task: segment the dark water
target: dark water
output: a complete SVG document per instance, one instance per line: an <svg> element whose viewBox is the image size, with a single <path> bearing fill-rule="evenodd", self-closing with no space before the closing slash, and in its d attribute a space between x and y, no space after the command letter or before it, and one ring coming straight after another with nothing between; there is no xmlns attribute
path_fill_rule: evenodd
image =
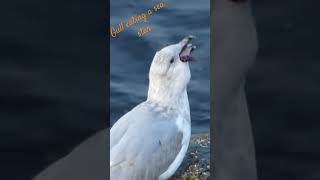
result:
<svg viewBox="0 0 320 180"><path fill-rule="evenodd" d="M121 21L125 22L130 20L132 16L140 15L160 2L164 2L166 6L148 17L146 22L135 25L133 29L127 29L119 34L117 37L110 40L111 63L110 74L110 80L111 91L110 95L111 113L111 121L113 123L124 114L139 103L146 100L148 85L148 71L155 52L168 44L173 44L178 42L184 37L191 34L197 37L193 42L197 47L193 54L196 60L196 62L190 64L192 77L188 87L188 92L191 112L192 126L192 133L208 132L209 128L210 112L210 65L210 21L210 8L209 0L191 1L193 0L161 1L130 1L118 0L116 1L111 1L111 14L110 21L112 26L116 27ZM140 38L137 33L140 27L146 27L151 26L151 32Z"/></svg>
<svg viewBox="0 0 320 180"><path fill-rule="evenodd" d="M250 112L254 130L257 154L259 179L264 180L316 180L320 179L320 145L319 141L320 133L319 109L320 95L320 54L319 47L320 37L319 8L320 2L315 0L290 0L274 1L260 0L254 2L254 12L258 28L260 44L260 51L256 62L250 73L248 81L247 88Z"/></svg>

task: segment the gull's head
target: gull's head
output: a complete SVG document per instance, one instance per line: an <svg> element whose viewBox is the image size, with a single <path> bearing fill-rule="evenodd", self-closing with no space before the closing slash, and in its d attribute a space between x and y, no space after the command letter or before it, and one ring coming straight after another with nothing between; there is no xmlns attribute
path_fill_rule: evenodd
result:
<svg viewBox="0 0 320 180"><path fill-rule="evenodd" d="M193 36L188 36L179 42L175 44L169 45L156 52L151 65L149 75L149 86L148 99L170 98L174 98L185 90L190 80L191 76L189 65L189 63L192 59L191 54L195 48L192 44Z"/></svg>

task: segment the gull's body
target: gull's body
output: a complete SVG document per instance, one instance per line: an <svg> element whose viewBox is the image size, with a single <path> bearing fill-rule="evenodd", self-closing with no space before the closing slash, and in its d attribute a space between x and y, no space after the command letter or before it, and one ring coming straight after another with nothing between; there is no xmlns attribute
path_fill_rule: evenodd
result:
<svg viewBox="0 0 320 180"><path fill-rule="evenodd" d="M119 119L111 129L110 134L110 180L165 180L172 176L182 162L188 148L191 133L190 116L190 112L187 91L186 87L190 79L190 72L188 62L180 59L182 52L190 50L189 55L193 48L189 43L192 37L189 37L176 44L168 46L157 52L152 63L149 74L149 87L147 100L138 105Z"/></svg>
<svg viewBox="0 0 320 180"><path fill-rule="evenodd" d="M181 163L188 147L190 136L190 118L187 111L184 117L177 109L167 109L149 102L144 102L136 107L122 118L119 121L111 130L111 140L110 138L111 153L110 157L111 161L111 180L132 179L139 180L166 179L174 173Z"/></svg>

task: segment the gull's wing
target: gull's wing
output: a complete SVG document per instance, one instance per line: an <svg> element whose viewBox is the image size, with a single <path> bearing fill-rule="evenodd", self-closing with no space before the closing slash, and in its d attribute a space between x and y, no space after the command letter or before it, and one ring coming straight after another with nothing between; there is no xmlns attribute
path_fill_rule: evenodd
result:
<svg viewBox="0 0 320 180"><path fill-rule="evenodd" d="M128 180L132 179L147 180L151 180L158 179L159 175L165 172L173 162L182 149L187 149L188 143L182 144L183 135L175 123L175 119L181 118L175 111L162 110L143 104L138 106L124 116L112 127L110 135L110 140L114 146L110 146L110 174L111 180ZM183 150L182 158L177 162L175 166L179 166L185 153Z"/></svg>
<svg viewBox="0 0 320 180"><path fill-rule="evenodd" d="M132 110L120 118L113 126L110 131L110 136L112 133L112 137L110 137L110 150L114 147L119 140L120 140L127 130L129 126L129 119L131 114L135 114L133 113L135 109L134 109Z"/></svg>

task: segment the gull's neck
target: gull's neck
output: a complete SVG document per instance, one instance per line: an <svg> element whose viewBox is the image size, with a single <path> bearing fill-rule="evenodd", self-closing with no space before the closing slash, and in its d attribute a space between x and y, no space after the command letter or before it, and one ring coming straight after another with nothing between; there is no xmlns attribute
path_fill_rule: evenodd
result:
<svg viewBox="0 0 320 180"><path fill-rule="evenodd" d="M172 109L176 109L184 113L188 116L190 115L189 104L187 92L186 88L184 88L181 92L173 90L176 88L169 89L171 88L167 88L164 86L159 86L155 88L152 83L149 86L148 96L147 101L154 104Z"/></svg>

